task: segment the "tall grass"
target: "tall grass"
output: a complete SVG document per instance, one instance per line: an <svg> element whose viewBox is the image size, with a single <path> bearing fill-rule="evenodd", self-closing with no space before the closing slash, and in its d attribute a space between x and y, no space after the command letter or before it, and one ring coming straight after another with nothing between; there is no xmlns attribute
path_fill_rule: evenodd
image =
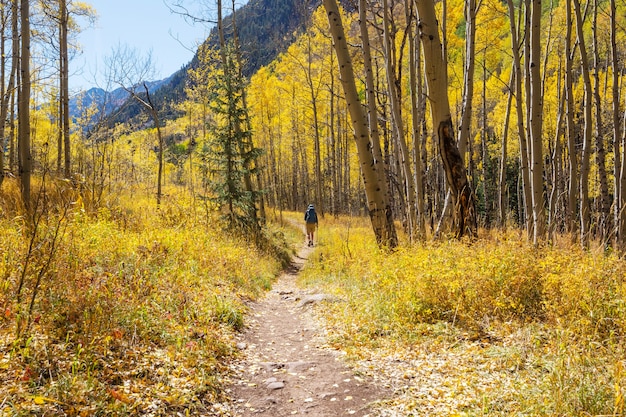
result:
<svg viewBox="0 0 626 417"><path fill-rule="evenodd" d="M485 345L480 354L499 357L514 371L520 382L527 378L528 386L511 397L511 392L493 391L475 404L468 414L611 415L623 415L623 400L626 384L623 370L626 327L626 262L614 253L606 253L601 248L585 251L562 240L557 245L535 248L517 233L481 232L482 238L472 243L453 240L421 243L412 246L405 244L391 254L377 249L369 223L364 219L346 218L328 219L321 223L322 240L301 276L301 283L335 295L344 302L328 304L324 311L337 346L356 354L395 343L407 350L459 349L463 346ZM503 396L507 396L507 407L500 406Z"/></svg>
<svg viewBox="0 0 626 417"><path fill-rule="evenodd" d="M23 260L28 251L29 231L20 215L9 215L15 189L3 187L0 244L0 384L4 387L0 394L2 415L62 414L77 415L111 414L122 415L151 412L155 415L205 412L220 399L220 380L227 358L234 355L231 333L243 327L247 302L266 291L281 267L289 244L279 230L270 224L266 229L266 249L261 251L244 237L224 234L212 214L194 215L192 202L177 198L173 188L158 211L152 199L136 197L88 214L81 206L79 197L74 195L71 211L58 238L56 252L42 279L37 301L30 315L32 325L24 338L15 338L15 329L21 319L15 291L24 267ZM25 291L30 295L37 269L35 265L26 270ZM36 253L34 264L45 258Z"/></svg>

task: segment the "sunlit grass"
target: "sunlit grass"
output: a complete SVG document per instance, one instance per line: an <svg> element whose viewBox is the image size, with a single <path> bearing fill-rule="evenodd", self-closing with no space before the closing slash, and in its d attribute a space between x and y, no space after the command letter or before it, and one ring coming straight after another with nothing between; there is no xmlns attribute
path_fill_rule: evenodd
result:
<svg viewBox="0 0 626 417"><path fill-rule="evenodd" d="M300 284L336 295L342 302L327 304L323 310L334 345L360 359L373 350L403 352L409 360L436 352L445 356L451 352L464 358L458 368L457 379L475 380L473 361L483 358L500 364L489 378L517 380L516 387L480 389L456 397L475 396L453 411L474 415L502 414L567 415L622 415L625 380L623 372L626 325L626 263L614 253L605 253L601 248L584 251L562 239L555 245L535 248L516 232L481 232L481 238L472 243L447 240L410 245L404 244L392 253L378 250L368 219L343 218L326 219L320 225L321 242L301 275ZM465 357L465 352L475 349L479 350Z"/></svg>
<svg viewBox="0 0 626 417"><path fill-rule="evenodd" d="M58 239L56 252L48 269L41 265L51 237L41 231L39 252L32 258L23 290L26 300L32 293L35 272L45 270L31 318L33 324L25 338L15 339L16 324L27 311L16 304L16 289L28 248L28 233L20 216L0 216L0 348L0 400L3 415L66 413L70 415L114 414L122 415L153 410L169 415L178 412L193 414L207 409L221 398L222 378L228 358L234 355L232 334L245 325L246 302L257 298L268 289L283 265L291 244L279 228L269 224L265 231L265 244L261 251L245 236L230 235L223 232L215 214L170 194L157 211L152 197L121 198L118 205L103 206L93 214L74 201ZM46 220L53 226L58 219L51 213Z"/></svg>

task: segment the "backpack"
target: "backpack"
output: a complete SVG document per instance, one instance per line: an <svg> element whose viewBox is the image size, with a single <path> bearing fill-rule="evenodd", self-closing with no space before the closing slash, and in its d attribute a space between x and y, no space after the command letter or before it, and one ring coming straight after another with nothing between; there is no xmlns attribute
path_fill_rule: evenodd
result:
<svg viewBox="0 0 626 417"><path fill-rule="evenodd" d="M318 221L316 213L314 208L310 207L311 208L308 208L305 214L305 219L306 223L318 223Z"/></svg>

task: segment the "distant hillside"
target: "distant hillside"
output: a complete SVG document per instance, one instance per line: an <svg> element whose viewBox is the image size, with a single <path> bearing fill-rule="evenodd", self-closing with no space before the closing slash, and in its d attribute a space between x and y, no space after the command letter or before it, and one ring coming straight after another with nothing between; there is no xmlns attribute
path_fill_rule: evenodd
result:
<svg viewBox="0 0 626 417"><path fill-rule="evenodd" d="M255 73L261 67L268 64L295 41L297 35L305 29L309 17L314 7L319 4L319 0L308 1L304 0L251 0L235 12L235 21L238 32L244 64L243 73L248 77ZM199 63L196 55L189 64L184 66L151 92L153 100L160 107L162 119L172 118L178 116L174 104L182 101L186 98L184 90L187 80L187 72L190 67L195 68ZM111 100L112 107L107 107L108 125L130 121L145 110L134 100L130 100L126 97L121 103L116 100ZM85 93L81 102L76 98L75 103L80 103L84 106L90 104L92 99L101 105L106 97L103 92L92 89ZM232 39L233 27L233 18L231 14L224 18L224 28L227 39ZM218 32L214 28L205 42L214 47L218 46ZM72 116L77 108L76 104L71 111ZM112 92L111 97L120 98Z"/></svg>
<svg viewBox="0 0 626 417"><path fill-rule="evenodd" d="M98 109L103 109L105 114L108 114L115 109L120 107L128 97L128 93L120 87L112 92L108 92L101 88L91 88L90 90L84 91L70 98L69 107L70 115L75 118L91 107L94 107Z"/></svg>
<svg viewBox="0 0 626 417"><path fill-rule="evenodd" d="M243 74L248 77L252 75L261 67L268 64L289 47L295 40L298 34L303 31L313 10L320 2L316 0L311 1L303 0L250 0L248 4L236 11L235 20L244 61ZM232 38L233 30L233 17L230 15L224 19L224 31L227 39ZM206 42L213 47L218 47L218 32L214 28Z"/></svg>
<svg viewBox="0 0 626 417"><path fill-rule="evenodd" d="M109 92L105 91L104 89L95 87L77 94L70 98L69 105L70 114L75 122L88 109L94 107L98 112L92 118L89 123L91 125L97 123L103 114L108 121L127 118L130 117L126 110L129 103L129 93L121 87ZM175 80L175 74L163 80L153 81L146 83L151 94L155 93Z"/></svg>

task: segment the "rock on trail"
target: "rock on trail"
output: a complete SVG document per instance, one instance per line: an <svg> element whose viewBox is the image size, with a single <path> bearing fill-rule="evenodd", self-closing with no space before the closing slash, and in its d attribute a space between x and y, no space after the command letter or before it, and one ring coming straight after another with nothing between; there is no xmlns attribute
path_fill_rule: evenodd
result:
<svg viewBox="0 0 626 417"><path fill-rule="evenodd" d="M270 416L275 417L301 415L325 417L344 416L375 416L369 405L383 396L383 390L366 378L358 375L343 362L340 353L326 347L323 332L312 316L311 305L333 299L323 294L310 294L296 289L295 278L313 248L303 247L293 261L291 268L283 273L266 297L251 305L249 328L239 336L237 345L243 355L233 366L234 374L227 392L232 401L224 411L231 416Z"/></svg>

